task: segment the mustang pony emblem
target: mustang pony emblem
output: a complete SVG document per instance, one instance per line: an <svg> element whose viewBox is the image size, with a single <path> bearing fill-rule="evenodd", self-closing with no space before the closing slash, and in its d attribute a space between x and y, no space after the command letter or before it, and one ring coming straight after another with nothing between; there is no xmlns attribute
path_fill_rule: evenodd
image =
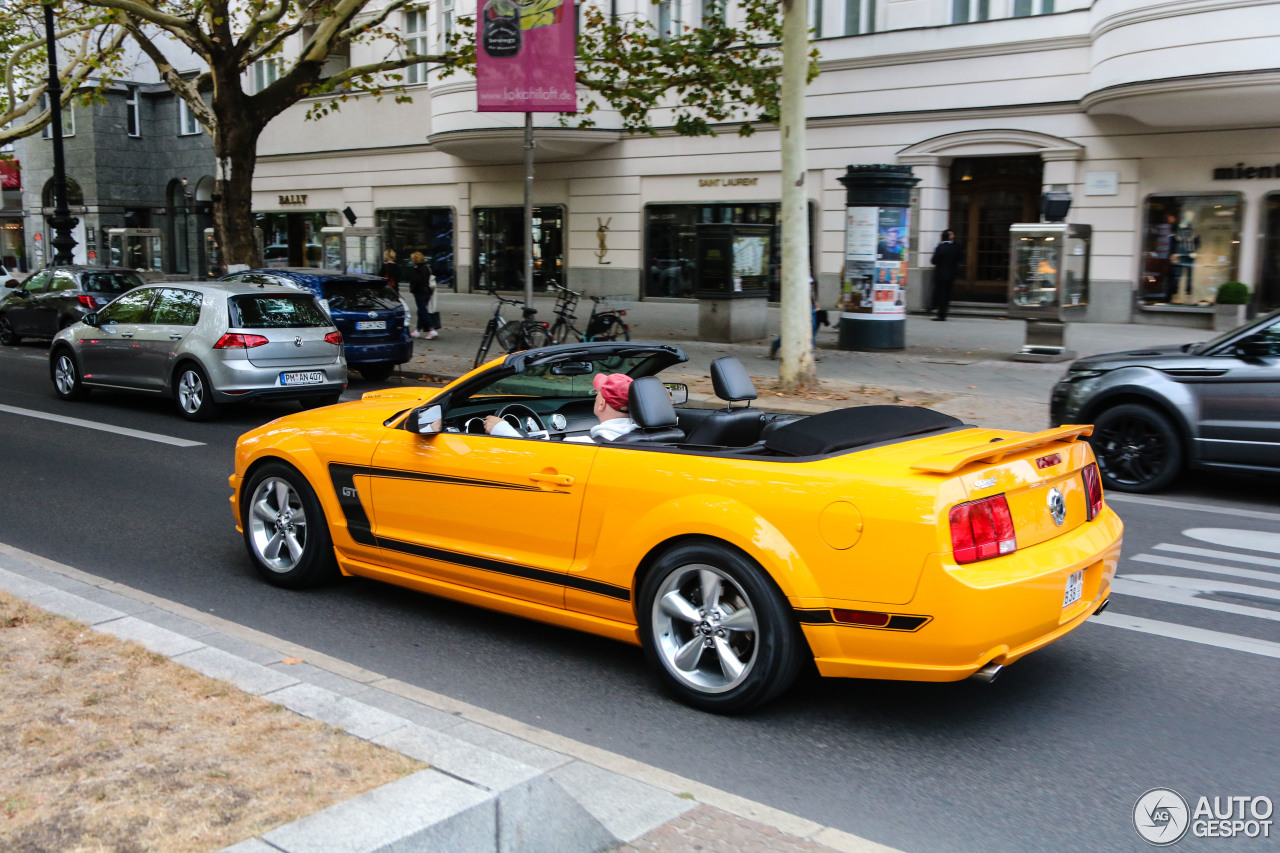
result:
<svg viewBox="0 0 1280 853"><path fill-rule="evenodd" d="M1050 490L1048 497L1048 504L1051 516L1056 526L1060 526L1065 522L1066 514L1065 498L1059 488L1055 487Z"/></svg>

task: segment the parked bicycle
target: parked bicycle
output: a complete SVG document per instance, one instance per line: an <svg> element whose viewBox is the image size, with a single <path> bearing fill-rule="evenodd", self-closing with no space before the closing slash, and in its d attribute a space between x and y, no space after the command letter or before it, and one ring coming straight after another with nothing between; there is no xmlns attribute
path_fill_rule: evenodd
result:
<svg viewBox="0 0 1280 853"><path fill-rule="evenodd" d="M630 340L629 327L623 319L627 311L600 307L606 300L601 297L589 297L593 303L591 313L587 319L585 333L574 325L575 316L574 310L584 293L572 291L552 281L548 286L557 291L554 312L556 318L550 329L551 340L555 343L564 343L571 334L578 341L601 341Z"/></svg>
<svg viewBox="0 0 1280 853"><path fill-rule="evenodd" d="M551 337L546 324L533 319L537 312L536 308L524 307L524 302L503 298L493 289L485 290L497 300L493 315L488 322L473 364L476 368L485 362L490 349L495 341L507 353L547 346L551 343ZM522 319L518 321L505 318L501 314L503 305L516 305L522 307Z"/></svg>

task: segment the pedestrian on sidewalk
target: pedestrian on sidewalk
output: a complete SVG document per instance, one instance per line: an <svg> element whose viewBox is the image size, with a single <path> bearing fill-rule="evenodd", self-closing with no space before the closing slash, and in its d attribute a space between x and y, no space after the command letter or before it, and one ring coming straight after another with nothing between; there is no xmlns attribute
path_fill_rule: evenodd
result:
<svg viewBox="0 0 1280 853"><path fill-rule="evenodd" d="M417 328L410 334L414 338L420 337L425 332L428 339L438 337L431 326L430 313L430 304L434 296L434 290L430 268L422 252L415 252L411 255L412 267L409 273L410 292L414 297L417 310Z"/></svg>
<svg viewBox="0 0 1280 853"><path fill-rule="evenodd" d="M396 264L396 252L392 249L386 249L384 252L384 263L382 267L381 274L388 282L390 286L398 291L399 287L399 271Z"/></svg>
<svg viewBox="0 0 1280 853"><path fill-rule="evenodd" d="M948 229L941 232L941 241L935 249L931 262L934 268L933 307L936 312L935 321L945 321L948 310L955 278L960 259L959 248L954 241L955 237L954 231Z"/></svg>

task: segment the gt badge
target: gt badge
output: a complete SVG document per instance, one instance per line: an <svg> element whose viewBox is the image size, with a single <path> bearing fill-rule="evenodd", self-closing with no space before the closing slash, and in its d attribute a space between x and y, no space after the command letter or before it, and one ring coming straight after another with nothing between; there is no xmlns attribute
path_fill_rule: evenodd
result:
<svg viewBox="0 0 1280 853"><path fill-rule="evenodd" d="M1053 520L1056 526L1060 526L1064 524L1066 516L1065 498L1059 488L1055 487L1050 490L1048 497L1048 506Z"/></svg>
<svg viewBox="0 0 1280 853"><path fill-rule="evenodd" d="M295 347L302 347L302 340L300 336L296 336L294 340Z"/></svg>

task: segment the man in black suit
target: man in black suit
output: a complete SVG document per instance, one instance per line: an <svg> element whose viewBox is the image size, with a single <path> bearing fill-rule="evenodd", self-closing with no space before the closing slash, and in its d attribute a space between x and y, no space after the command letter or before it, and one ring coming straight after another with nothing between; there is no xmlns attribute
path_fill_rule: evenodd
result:
<svg viewBox="0 0 1280 853"><path fill-rule="evenodd" d="M959 247L954 241L954 232L949 229L942 232L941 241L935 249L931 262L935 269L933 295L934 308L937 312L934 321L945 321L951 298L951 293L960 259Z"/></svg>

